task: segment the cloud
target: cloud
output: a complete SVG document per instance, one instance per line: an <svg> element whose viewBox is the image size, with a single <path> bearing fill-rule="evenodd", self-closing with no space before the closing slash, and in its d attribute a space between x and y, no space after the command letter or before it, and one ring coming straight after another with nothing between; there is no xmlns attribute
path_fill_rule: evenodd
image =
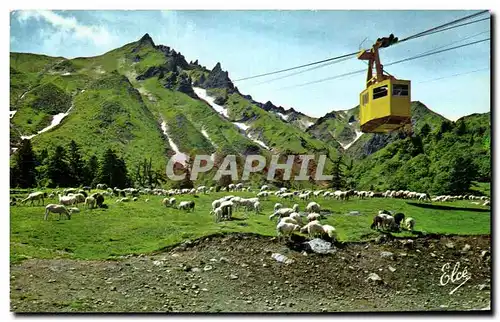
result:
<svg viewBox="0 0 500 322"><path fill-rule="evenodd" d="M49 24L58 31L62 33L63 35L73 37L82 40L89 40L97 45L105 45L111 43L114 37L104 26L94 25L90 25L80 24L75 17L67 16L63 16L52 11L44 10L37 10L35 11L18 11L17 20L22 24L26 23L28 20L33 19L37 21L43 21Z"/></svg>

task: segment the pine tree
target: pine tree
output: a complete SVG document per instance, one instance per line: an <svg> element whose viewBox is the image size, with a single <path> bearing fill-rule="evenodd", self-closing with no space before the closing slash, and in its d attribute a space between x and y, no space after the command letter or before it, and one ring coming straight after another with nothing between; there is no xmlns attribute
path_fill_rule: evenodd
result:
<svg viewBox="0 0 500 322"><path fill-rule="evenodd" d="M130 181L128 177L126 165L124 160L120 158L110 149L107 149L104 154L102 161L100 165L97 177L97 182L106 184L110 187L124 188L130 185Z"/></svg>
<svg viewBox="0 0 500 322"><path fill-rule="evenodd" d="M80 153L80 148L74 140L71 140L68 149L68 157L69 167L71 175L70 179L71 183L71 186L78 186L84 183L85 177L85 165Z"/></svg>
<svg viewBox="0 0 500 322"><path fill-rule="evenodd" d="M94 186L98 183L95 181L99 168L99 164L98 159L96 155L92 155L87 162L85 166L85 177L84 184Z"/></svg>
<svg viewBox="0 0 500 322"><path fill-rule="evenodd" d="M342 166L344 166L344 164L342 161L342 156L340 155L333 163L333 168L332 175L333 177L330 185L332 189L338 190L342 189L345 185L345 180L343 171Z"/></svg>
<svg viewBox="0 0 500 322"><path fill-rule="evenodd" d="M59 186L63 187L67 187L71 186L71 173L66 157L66 153L65 149L61 146L57 146L52 156L50 156L47 166L47 175L50 182L51 187Z"/></svg>
<svg viewBox="0 0 500 322"><path fill-rule="evenodd" d="M37 174L36 170L37 162L35 155L32 149L31 142L28 140L23 140L20 146L15 155L14 160L15 165L11 170L11 186L18 186L22 188L27 188L36 186L36 180Z"/></svg>

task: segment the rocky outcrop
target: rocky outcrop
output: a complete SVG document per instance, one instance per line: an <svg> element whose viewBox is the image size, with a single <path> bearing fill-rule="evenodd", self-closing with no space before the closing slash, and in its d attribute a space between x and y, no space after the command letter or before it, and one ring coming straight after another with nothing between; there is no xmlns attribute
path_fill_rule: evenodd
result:
<svg viewBox="0 0 500 322"><path fill-rule="evenodd" d="M219 88L227 89L229 93L233 93L236 89L230 79L227 71L223 71L219 62L218 62L215 67L211 70L206 79L201 85L206 89Z"/></svg>

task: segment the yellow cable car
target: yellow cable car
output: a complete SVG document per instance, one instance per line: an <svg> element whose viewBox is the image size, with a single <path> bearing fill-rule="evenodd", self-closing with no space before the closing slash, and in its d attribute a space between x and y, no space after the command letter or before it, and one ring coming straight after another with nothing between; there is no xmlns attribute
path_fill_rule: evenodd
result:
<svg viewBox="0 0 500 322"><path fill-rule="evenodd" d="M381 65L378 51L380 47L387 47L396 42L392 33L391 36L378 39L371 49L367 50L362 50L356 57L361 60L368 60L368 68L366 88L360 95L360 103L359 118L361 131L365 133L388 133L404 127L411 127L411 85L409 80L399 80L392 76L384 73L383 66ZM372 76L374 64L376 69L376 75Z"/></svg>

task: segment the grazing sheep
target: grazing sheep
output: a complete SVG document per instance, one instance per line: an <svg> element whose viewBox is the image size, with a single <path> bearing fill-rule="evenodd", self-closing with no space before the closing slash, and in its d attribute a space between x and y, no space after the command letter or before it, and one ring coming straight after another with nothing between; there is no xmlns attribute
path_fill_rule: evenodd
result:
<svg viewBox="0 0 500 322"><path fill-rule="evenodd" d="M491 201L487 200L483 203L483 206L490 206L490 202Z"/></svg>
<svg viewBox="0 0 500 322"><path fill-rule="evenodd" d="M261 205L259 201L258 201L254 203L253 206L255 212L257 213L261 213L262 209L261 210Z"/></svg>
<svg viewBox="0 0 500 322"><path fill-rule="evenodd" d="M259 192L256 196L260 198L264 198L267 199L269 195L270 194L266 191L262 191L260 192Z"/></svg>
<svg viewBox="0 0 500 322"><path fill-rule="evenodd" d="M296 221L298 225L302 226L302 217L299 213L295 212L293 213L288 216Z"/></svg>
<svg viewBox="0 0 500 322"><path fill-rule="evenodd" d="M101 190L105 190L107 189L107 185L105 184L97 184L96 189Z"/></svg>
<svg viewBox="0 0 500 322"><path fill-rule="evenodd" d="M293 224L298 225L297 221L293 219L290 217L284 217L280 219L280 222Z"/></svg>
<svg viewBox="0 0 500 322"><path fill-rule="evenodd" d="M90 197L93 197L96 201L96 203L97 207L102 208L104 202L104 198L103 194L97 192L90 195Z"/></svg>
<svg viewBox="0 0 500 322"><path fill-rule="evenodd" d="M85 202L85 198L86 198L83 194L79 193L73 194L74 193L70 193L69 195L68 193L68 196L72 196L76 199L76 203L79 204L79 203L83 203Z"/></svg>
<svg viewBox="0 0 500 322"><path fill-rule="evenodd" d="M268 190L268 185L263 185L260 189L260 191L263 191Z"/></svg>
<svg viewBox="0 0 500 322"><path fill-rule="evenodd" d="M86 198L88 195L86 191L82 189L80 191L79 189L77 193L81 194Z"/></svg>
<svg viewBox="0 0 500 322"><path fill-rule="evenodd" d="M149 202L150 201L147 197L147 199L145 199L145 202Z"/></svg>
<svg viewBox="0 0 500 322"><path fill-rule="evenodd" d="M321 208L319 204L315 202L311 202L307 205L306 210L306 212L311 213L319 213Z"/></svg>
<svg viewBox="0 0 500 322"><path fill-rule="evenodd" d="M45 211L44 220L48 220L48 216L50 212L59 214L59 219L60 219L62 214L64 214L66 215L68 220L71 219L71 214L68 210L64 205L52 204L50 204L46 206Z"/></svg>
<svg viewBox="0 0 500 322"><path fill-rule="evenodd" d="M414 229L415 224L415 220L413 218L409 217L405 219L404 224L403 226L408 230L413 231Z"/></svg>
<svg viewBox="0 0 500 322"><path fill-rule="evenodd" d="M380 229L383 225L383 217L379 216L381 215L376 215L373 219L373 221L370 227L372 229Z"/></svg>
<svg viewBox="0 0 500 322"><path fill-rule="evenodd" d="M214 210L218 208L222 202L219 198L218 200L213 201L212 204L212 210Z"/></svg>
<svg viewBox="0 0 500 322"><path fill-rule="evenodd" d="M324 233L323 226L318 222L320 221L312 221L300 229L300 232L304 233L307 232L310 238L312 238L318 235L322 235Z"/></svg>
<svg viewBox="0 0 500 322"><path fill-rule="evenodd" d="M175 205L176 201L176 199L172 197L173 198L167 198L169 197L162 199L162 204L166 207L173 207Z"/></svg>
<svg viewBox="0 0 500 322"><path fill-rule="evenodd" d="M62 196L60 193L59 196L59 203L63 205L68 206L72 205L77 204L77 199L73 196L75 195L67 196Z"/></svg>
<svg viewBox="0 0 500 322"><path fill-rule="evenodd" d="M281 203L276 203L274 206L274 211L276 211L281 208L283 207Z"/></svg>
<svg viewBox="0 0 500 322"><path fill-rule="evenodd" d="M293 210L295 209L289 208L281 208L276 211L271 215L270 215L269 219L271 220L275 217L277 216L278 218L279 219L283 217L285 217L296 211Z"/></svg>
<svg viewBox="0 0 500 322"><path fill-rule="evenodd" d="M216 222L220 222L222 220L223 214L223 209L219 207L211 211L210 214L213 214L215 223Z"/></svg>
<svg viewBox="0 0 500 322"><path fill-rule="evenodd" d="M279 222L276 227L278 241L280 241L282 237L286 236L290 237L290 235L295 231L299 231L301 227L295 224L294 224L283 222Z"/></svg>
<svg viewBox="0 0 500 322"><path fill-rule="evenodd" d="M232 218L232 214L234 206L234 204L231 199L226 201L222 202L219 207L220 208L222 209L222 218L225 219L229 220Z"/></svg>
<svg viewBox="0 0 500 322"><path fill-rule="evenodd" d="M397 228L394 217L389 215L388 215L383 214L379 216L383 216L383 225L385 229L392 230L397 229Z"/></svg>
<svg viewBox="0 0 500 322"><path fill-rule="evenodd" d="M381 215L379 214L384 214L391 215L391 213L389 211L385 210L380 210L378 214Z"/></svg>
<svg viewBox="0 0 500 322"><path fill-rule="evenodd" d="M179 203L178 208L179 209L185 210L189 212L190 211L194 211L195 206L195 202L191 200L192 201L183 201Z"/></svg>
<svg viewBox="0 0 500 322"><path fill-rule="evenodd" d="M131 200L136 201L138 200L138 197L132 197L134 198Z"/></svg>
<svg viewBox="0 0 500 322"><path fill-rule="evenodd" d="M329 225L324 225L322 226L325 234L327 234L330 239L335 240L337 237L336 229L333 226Z"/></svg>
<svg viewBox="0 0 500 322"><path fill-rule="evenodd" d="M316 221L320 219L321 215L317 213L311 213L307 215L307 218L309 222Z"/></svg>
<svg viewBox="0 0 500 322"><path fill-rule="evenodd" d="M33 205L33 201L37 200L37 206L39 203L38 201L41 200L42 202L42 206L44 203L44 197L46 196L44 192L38 191L39 192L34 192L29 194L26 199L21 200L21 203L24 204L28 201L30 201L30 205Z"/></svg>
<svg viewBox="0 0 500 322"><path fill-rule="evenodd" d="M294 204L292 208L294 212L298 212L299 210L299 205L298 204Z"/></svg>
<svg viewBox="0 0 500 322"><path fill-rule="evenodd" d="M95 208L96 204L96 199L92 197L87 197L85 200L85 205L88 209L92 209Z"/></svg>

